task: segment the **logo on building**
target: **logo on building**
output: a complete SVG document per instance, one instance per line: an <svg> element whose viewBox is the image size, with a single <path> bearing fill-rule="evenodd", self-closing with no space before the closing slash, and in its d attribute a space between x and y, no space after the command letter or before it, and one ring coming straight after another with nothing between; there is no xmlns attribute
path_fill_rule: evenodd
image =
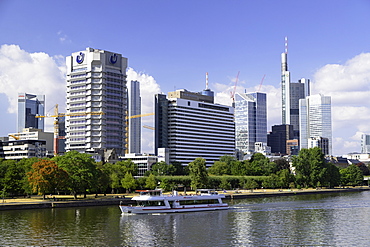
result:
<svg viewBox="0 0 370 247"><path fill-rule="evenodd" d="M80 53L76 58L77 63L81 64L84 60L84 55L86 55L82 52L80 52Z"/></svg>
<svg viewBox="0 0 370 247"><path fill-rule="evenodd" d="M115 64L116 63L118 58L117 54L114 54L110 56L110 62L111 64Z"/></svg>

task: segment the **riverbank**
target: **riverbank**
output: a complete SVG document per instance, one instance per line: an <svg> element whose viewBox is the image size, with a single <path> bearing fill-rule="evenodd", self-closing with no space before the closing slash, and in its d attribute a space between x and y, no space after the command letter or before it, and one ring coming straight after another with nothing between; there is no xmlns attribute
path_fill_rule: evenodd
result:
<svg viewBox="0 0 370 247"><path fill-rule="evenodd" d="M40 196L33 196L30 198L22 198L2 199L0 203L0 211L5 210L37 209L52 208L81 207L113 205L119 205L121 204L126 205L132 203L131 199L135 194L115 194L106 196L102 195L98 196L93 195L89 195L85 198L78 198L76 201L72 196L56 195L49 196L45 200ZM292 196L302 194L333 193L355 192L366 191L370 190L370 187L345 187L347 188L315 189L266 189L244 190L234 190L220 191L219 193L225 194L226 199L240 199L262 197L287 196Z"/></svg>

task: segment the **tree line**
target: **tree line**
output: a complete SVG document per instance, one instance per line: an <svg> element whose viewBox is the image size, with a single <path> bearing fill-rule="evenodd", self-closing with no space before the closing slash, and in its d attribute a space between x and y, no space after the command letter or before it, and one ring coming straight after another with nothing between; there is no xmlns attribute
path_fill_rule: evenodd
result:
<svg viewBox="0 0 370 247"><path fill-rule="evenodd" d="M36 193L41 195L63 193L71 193L76 199L79 194L85 195L95 193L115 193L130 192L136 189L153 189L159 187L165 190L192 188L212 188L229 189L238 188L242 189L267 188L296 188L319 187L350 186L361 185L363 181L363 171L357 165L351 165L341 170L333 164L326 161L324 155L318 147L309 149L302 149L298 155L292 157L291 164L286 160L281 158L272 162L262 154L258 153L253 154L250 160L240 161L231 156L223 156L207 169L204 159L198 158L184 166L176 162L169 164L162 162L155 163L144 177L135 178L138 172L137 166L130 160L118 162L114 164L97 162L88 154L71 151L62 156L44 159L32 158L18 161L10 160L0 160L0 187L4 196L29 195Z"/></svg>

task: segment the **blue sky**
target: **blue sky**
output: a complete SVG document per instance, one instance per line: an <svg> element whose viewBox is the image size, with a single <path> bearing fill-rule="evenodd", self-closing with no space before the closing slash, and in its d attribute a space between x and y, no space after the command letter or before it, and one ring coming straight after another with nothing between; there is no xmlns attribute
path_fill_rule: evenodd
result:
<svg viewBox="0 0 370 247"><path fill-rule="evenodd" d="M192 91L201 91L205 86L205 72L209 73L210 88L217 93L219 103L229 104L228 94L232 89L236 75L240 71L237 91L256 91L265 74L261 91L268 93L269 107L268 118L270 131L272 124L280 124L280 55L284 50L284 37L288 35L288 61L293 83L302 77L310 78L313 84L313 92L332 96L334 154L343 154L359 150L360 145L359 134L370 132L369 121L370 106L368 100L362 100L370 97L370 67L365 66L370 59L367 55L370 51L370 1L357 0L296 1L292 0L272 1L206 1L157 1L151 0L131 1L31 1L1 0L0 6L0 116L4 121L0 121L0 137L16 131L16 107L14 103L19 90L27 90L27 93L46 94L47 108L52 113L53 104L64 105L64 65L65 57L76 51L90 47L117 52L128 58L133 75L148 81L143 86L142 93L146 93L144 102L149 112L154 93L173 91L174 89L185 88ZM143 147L143 151L152 152L150 145ZM341 95L357 99L354 101L344 99ZM362 118L353 120L359 113Z"/></svg>

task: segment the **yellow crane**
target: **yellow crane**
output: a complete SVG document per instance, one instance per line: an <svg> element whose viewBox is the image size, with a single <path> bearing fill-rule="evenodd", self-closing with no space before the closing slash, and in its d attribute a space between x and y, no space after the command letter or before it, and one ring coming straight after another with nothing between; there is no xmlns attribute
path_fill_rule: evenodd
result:
<svg viewBox="0 0 370 247"><path fill-rule="evenodd" d="M58 139L60 139L59 135L59 119L60 117L71 116L77 116L96 115L101 115L105 113L101 112L85 112L67 113L69 114L63 113L59 113L58 104L56 104L54 108L54 115L49 115L43 116L39 115L34 117L37 118L42 118L53 117L55 118L54 123L54 155L56 155L58 151ZM61 139L65 139L63 138L65 137L61 138Z"/></svg>

